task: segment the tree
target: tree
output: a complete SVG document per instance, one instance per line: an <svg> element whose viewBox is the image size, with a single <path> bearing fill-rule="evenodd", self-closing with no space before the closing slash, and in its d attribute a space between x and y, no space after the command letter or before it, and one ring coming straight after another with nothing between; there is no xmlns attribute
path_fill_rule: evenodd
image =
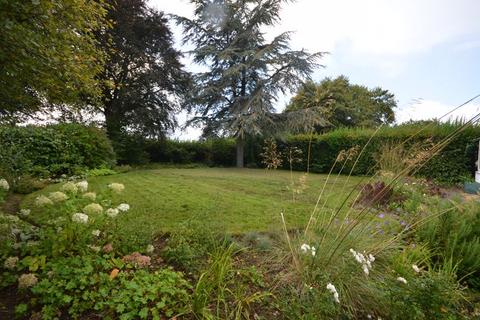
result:
<svg viewBox="0 0 480 320"><path fill-rule="evenodd" d="M189 102L197 109L197 115L191 122L205 124L204 134L227 135L236 137L237 145L237 167L243 167L245 136L263 134L269 129L281 127L288 123L293 124L293 119L308 114L296 112L281 115L274 113L274 106L280 94L284 94L296 89L311 75L322 53L310 54L304 50L294 51L289 48L290 32L284 32L268 43L262 28L278 24L281 5L286 0L191 0L195 6L194 19L176 17L177 21L184 29L184 43L191 42L195 47L192 52L194 62L202 65L208 70L195 75L195 91Z"/></svg>
<svg viewBox="0 0 480 320"><path fill-rule="evenodd" d="M137 133L144 136L163 137L167 131L175 126L175 119L173 113L179 108L181 100L187 91L189 84L189 74L182 70L180 60L181 54L173 48L172 34L168 27L166 17L160 12L148 7L144 0L117 0L112 2L107 18L113 22L113 27L106 32L98 35L101 44L108 49L109 54L103 71L99 77L102 93L102 101L95 106L104 114L108 136L115 141L125 131Z"/></svg>
<svg viewBox="0 0 480 320"><path fill-rule="evenodd" d="M80 101L82 96L87 94L95 98L100 94L95 77L102 69L104 54L97 44L94 31L108 28L106 17L106 6L103 0L90 1L78 0L51 0L47 1L33 0L0 0L0 79L0 119L14 122L17 117L29 115L51 104L67 104L74 105Z"/></svg>
<svg viewBox="0 0 480 320"><path fill-rule="evenodd" d="M304 84L293 98L287 107L286 111L300 110L306 108L315 109L330 122L331 126L339 127L343 126L348 127L362 126L363 127L375 127L381 124L387 124L395 122L394 109L397 105L394 95L387 90L378 87L371 89L360 85L350 84L349 80L344 76L340 76L334 79L326 78L318 84L310 81ZM326 127L317 127L318 130L324 130Z"/></svg>

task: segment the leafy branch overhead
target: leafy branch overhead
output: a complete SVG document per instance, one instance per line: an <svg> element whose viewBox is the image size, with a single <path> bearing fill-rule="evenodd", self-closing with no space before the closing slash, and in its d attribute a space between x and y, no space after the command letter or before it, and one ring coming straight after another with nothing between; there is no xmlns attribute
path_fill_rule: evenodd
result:
<svg viewBox="0 0 480 320"><path fill-rule="evenodd" d="M233 135L242 139L248 135L264 134L268 131L275 131L301 117L293 113L286 116L275 115L275 104L281 95L297 90L319 65L318 61L325 53L309 53L304 50L291 50L289 44L291 32L283 32L268 43L263 28L278 24L281 5L287 1L276 0L256 1L211 1L199 0L193 2L196 7L193 20L175 15L176 22L184 28L184 44L189 43L194 44L194 49L190 52L195 62L202 65L206 70L194 76L196 87L189 102L191 107L196 108L197 116L190 122L205 124L204 135Z"/></svg>

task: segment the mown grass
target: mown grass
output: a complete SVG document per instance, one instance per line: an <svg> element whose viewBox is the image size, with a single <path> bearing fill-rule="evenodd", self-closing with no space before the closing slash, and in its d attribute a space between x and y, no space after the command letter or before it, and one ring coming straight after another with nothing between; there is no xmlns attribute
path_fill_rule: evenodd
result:
<svg viewBox="0 0 480 320"><path fill-rule="evenodd" d="M128 202L132 208L121 221L121 229L125 232L145 240L157 233L173 231L181 224L190 221L201 221L211 228L233 234L254 231L275 231L282 228L280 212L284 212L289 228L304 227L312 211L327 175L309 174L306 183L306 188L292 199L291 173L287 171L268 171L257 169L205 168L185 169L164 168L159 169L132 171L127 173L110 176L88 178L90 190L99 191L106 189L108 183L117 182L125 184L125 191L120 195L114 195L114 201ZM347 182L345 177L329 180L326 195L327 200L326 208L336 208L345 196L340 193L349 191L358 181L359 177L351 177ZM27 196L22 203L23 208L32 208L34 199L41 194L47 194L58 189L61 184L55 184ZM292 173L295 184L303 173ZM41 210L33 219L42 219Z"/></svg>

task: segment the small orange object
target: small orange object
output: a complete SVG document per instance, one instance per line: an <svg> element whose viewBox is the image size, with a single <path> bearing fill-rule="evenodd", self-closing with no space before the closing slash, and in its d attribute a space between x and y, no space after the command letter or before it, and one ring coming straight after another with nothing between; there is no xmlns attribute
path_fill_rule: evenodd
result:
<svg viewBox="0 0 480 320"><path fill-rule="evenodd" d="M117 277L118 273L119 273L119 269L116 268L112 270L110 274L110 279L112 280Z"/></svg>

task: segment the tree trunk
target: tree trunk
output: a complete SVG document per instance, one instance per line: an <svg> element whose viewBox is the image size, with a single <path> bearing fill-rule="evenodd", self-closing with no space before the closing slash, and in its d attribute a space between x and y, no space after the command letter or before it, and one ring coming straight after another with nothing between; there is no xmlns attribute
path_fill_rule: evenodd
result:
<svg viewBox="0 0 480 320"><path fill-rule="evenodd" d="M236 140L236 164L237 168L243 168L244 166L244 150L245 140L241 138L239 136Z"/></svg>

